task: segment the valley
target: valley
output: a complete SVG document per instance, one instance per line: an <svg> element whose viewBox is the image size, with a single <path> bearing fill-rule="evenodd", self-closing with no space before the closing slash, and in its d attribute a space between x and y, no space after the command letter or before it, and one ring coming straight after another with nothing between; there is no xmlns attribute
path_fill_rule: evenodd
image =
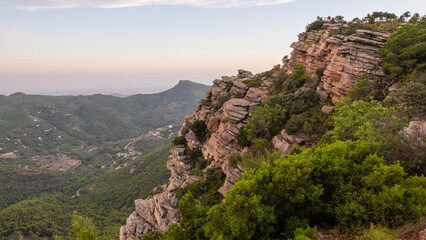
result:
<svg viewBox="0 0 426 240"><path fill-rule="evenodd" d="M169 174L165 166L169 152L171 140L176 134L184 116L191 113L200 99L204 96L207 86L187 81L182 81L172 89L157 94L137 95L124 98L103 95L54 97L48 96L27 95L20 93L0 97L0 240L10 235L22 233L36 238L57 234L64 236L69 234L70 226L61 225L65 218L69 221L74 210L102 219L111 219L117 223L107 227L105 235L117 232L129 211L134 209L133 200L140 197L146 197L151 189L165 181ZM62 208L51 217L39 219L39 221L55 226L48 230L44 227L31 225L35 218L41 217L55 206ZM15 217L21 216L19 212L27 217L14 223Z"/></svg>

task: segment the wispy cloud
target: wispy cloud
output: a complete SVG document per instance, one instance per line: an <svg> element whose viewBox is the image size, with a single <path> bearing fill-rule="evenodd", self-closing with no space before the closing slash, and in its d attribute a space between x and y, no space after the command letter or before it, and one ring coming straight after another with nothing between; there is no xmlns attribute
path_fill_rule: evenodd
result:
<svg viewBox="0 0 426 240"><path fill-rule="evenodd" d="M262 6L288 3L294 0L0 0L0 8L12 8L33 10L55 8L75 8L80 7L103 8L112 8L135 7L153 5L184 5L209 8L221 8L244 7Z"/></svg>

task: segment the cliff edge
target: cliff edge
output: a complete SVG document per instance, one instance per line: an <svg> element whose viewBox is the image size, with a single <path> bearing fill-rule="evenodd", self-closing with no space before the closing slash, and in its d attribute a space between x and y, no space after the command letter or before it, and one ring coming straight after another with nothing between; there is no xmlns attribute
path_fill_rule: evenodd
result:
<svg viewBox="0 0 426 240"><path fill-rule="evenodd" d="M299 35L299 41L292 44L293 51L289 60L280 68L256 75L240 69L237 76L225 76L220 79L214 80L212 85L192 115L186 117L178 136L186 138L187 146L178 145L173 148L166 167L172 172L168 183L156 189L158 193L144 200L135 200L136 209L130 216L120 231L120 239L140 239L143 235L156 230L164 233L172 223L179 223L178 199L176 195L179 189L198 180L198 176L192 175L191 157L187 150L200 150L208 165L204 170L217 167L221 168L227 177L219 192L223 195L233 187L237 178L243 170L239 165L231 166L227 160L232 153L241 153L248 150L238 145L237 138L240 128L245 125L253 109L267 99L273 85L274 80L278 77L278 72L292 73L298 64L303 65L315 83L306 84L305 88L312 88L316 90L322 101L331 98L334 104L344 96L346 91L353 85L361 74L366 73L370 79L382 81L385 75L385 71L381 66L381 62L378 50L388 38L389 34L360 29L348 36L332 34L334 30L347 27L342 23L332 24L327 22L319 29L306 32ZM283 131L272 139L273 146L283 154L287 154L293 144L298 144L311 141L306 135L289 135ZM206 141L200 141L191 129L195 121L204 121L208 133ZM254 81L259 84L247 84ZM332 111L332 105L329 110L324 111Z"/></svg>

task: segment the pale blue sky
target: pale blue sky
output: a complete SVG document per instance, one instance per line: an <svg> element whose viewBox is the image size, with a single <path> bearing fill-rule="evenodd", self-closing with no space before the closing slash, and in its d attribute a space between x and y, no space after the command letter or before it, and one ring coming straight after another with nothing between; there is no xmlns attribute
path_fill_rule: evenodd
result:
<svg viewBox="0 0 426 240"><path fill-rule="evenodd" d="M0 94L8 94L19 91L30 93L59 93L118 92L139 91L143 89L155 89L171 87L181 79L187 79L208 84L223 75L231 75L241 68L256 72L264 71L281 62L282 57L291 52L289 45L297 39L297 34L304 31L304 27L318 16L328 16L343 15L349 20L355 17L361 17L372 11L384 11L393 12L399 15L406 11L425 13L426 1L422 0L360 0L354 1L332 0L250 0L236 0L232 1L216 0L106 0L102 1L90 0L0 0Z"/></svg>

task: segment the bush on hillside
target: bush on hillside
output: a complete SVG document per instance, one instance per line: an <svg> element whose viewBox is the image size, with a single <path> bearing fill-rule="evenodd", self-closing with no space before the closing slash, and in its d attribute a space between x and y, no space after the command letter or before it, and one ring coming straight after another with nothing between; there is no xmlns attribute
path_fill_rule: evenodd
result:
<svg viewBox="0 0 426 240"><path fill-rule="evenodd" d="M269 239L291 234L285 230L291 228L287 220L291 217L296 217L307 220L310 226L314 225L325 226L338 226L344 229L354 229L371 223L386 223L392 225L398 225L405 221L416 221L426 212L423 207L426 202L423 197L425 193L426 181L424 177L407 177L402 167L397 164L388 166L383 159L375 155L378 144L365 142L336 142L331 144L307 150L299 154L293 154L286 158L277 153L273 153L266 156L266 160L259 169L252 169L247 171L239 182L226 195L225 202L209 210L205 228L208 236L217 236L213 239L238 237L242 239Z"/></svg>
<svg viewBox="0 0 426 240"><path fill-rule="evenodd" d="M424 19L419 23L411 23L404 25L401 27L389 37L383 47L378 50L382 57L383 67L392 74L399 76L409 73L415 70L423 71L426 70L426 19Z"/></svg>
<svg viewBox="0 0 426 240"><path fill-rule="evenodd" d="M357 140L359 139L384 142L387 137L400 130L401 126L398 121L394 116L395 110L392 108L383 107L381 103L374 100L370 102L359 100L353 102L349 105L341 104L337 106L332 117L334 124L334 129L329 132L333 135L333 139L340 140Z"/></svg>
<svg viewBox="0 0 426 240"><path fill-rule="evenodd" d="M282 86L285 91L290 92L294 92L299 88L301 87L307 82L311 79L304 66L297 64L295 68L293 73L283 82Z"/></svg>
<svg viewBox="0 0 426 240"><path fill-rule="evenodd" d="M373 99L377 93L377 92L378 91L374 90L375 84L378 82L375 80L370 80L368 79L368 75L364 73L358 78L356 84L350 87L346 94L352 100L359 100L368 101Z"/></svg>
<svg viewBox="0 0 426 240"><path fill-rule="evenodd" d="M246 125L240 128L239 134L237 138L240 146L245 146L250 145L254 143L256 139L263 139L270 140L274 136L280 132L284 127L286 119L286 114L284 109L280 105L275 105L275 107L270 107L267 103L265 105L255 108L252 113Z"/></svg>
<svg viewBox="0 0 426 240"><path fill-rule="evenodd" d="M186 146L187 144L186 138L184 136L181 136L174 138L172 142L174 146L176 146L181 145Z"/></svg>
<svg viewBox="0 0 426 240"><path fill-rule="evenodd" d="M324 24L326 22L322 21L316 20L318 21L315 21L309 24L305 27L306 32L312 31L315 30L320 30Z"/></svg>
<svg viewBox="0 0 426 240"><path fill-rule="evenodd" d="M191 127L191 129L194 133L196 136L198 140L202 142L206 140L207 132L207 128L205 122L202 120L195 120Z"/></svg>

